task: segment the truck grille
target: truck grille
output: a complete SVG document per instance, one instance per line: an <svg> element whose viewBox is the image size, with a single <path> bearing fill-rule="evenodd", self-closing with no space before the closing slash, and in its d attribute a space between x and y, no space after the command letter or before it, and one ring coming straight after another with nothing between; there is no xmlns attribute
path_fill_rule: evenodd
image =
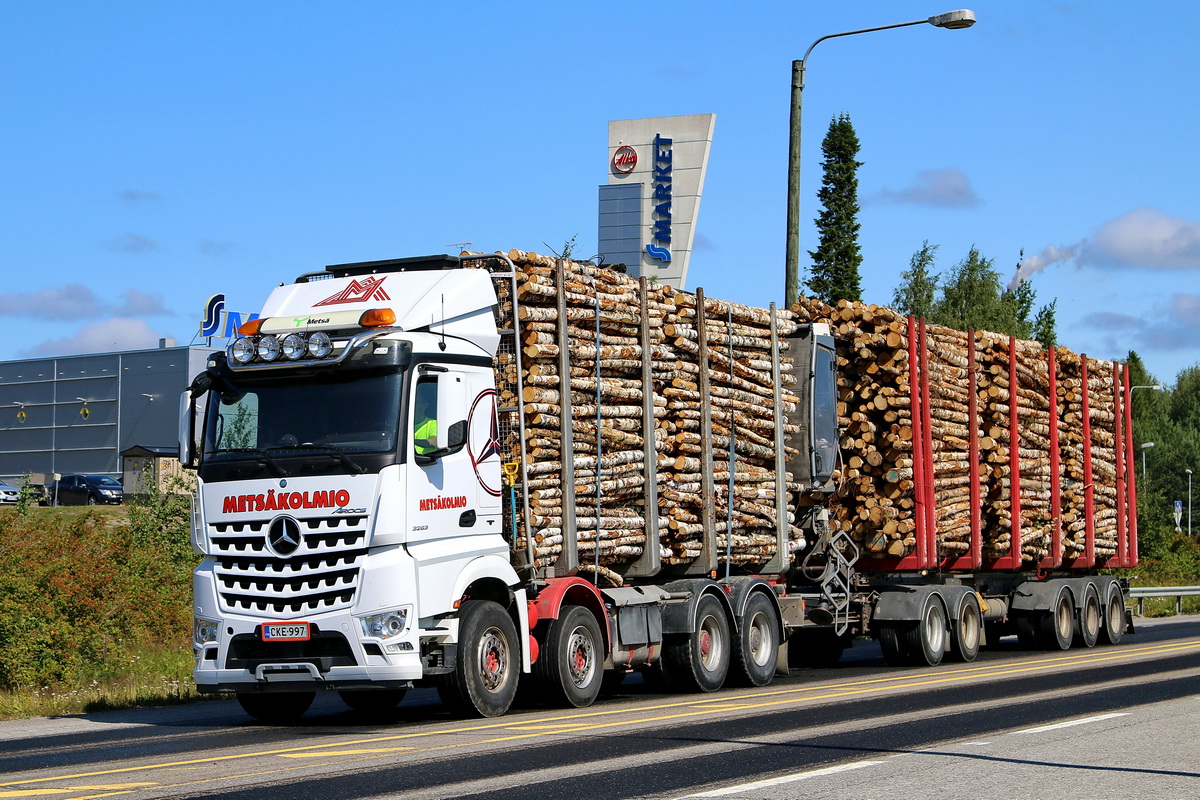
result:
<svg viewBox="0 0 1200 800"><path fill-rule="evenodd" d="M367 517L339 517L298 519L302 542L294 554L285 558L271 552L267 541L268 519L245 522L213 524L209 529L211 549L216 561L214 568L222 610L254 616L276 617L323 612L345 608L353 604L360 584L361 565L366 555Z"/></svg>

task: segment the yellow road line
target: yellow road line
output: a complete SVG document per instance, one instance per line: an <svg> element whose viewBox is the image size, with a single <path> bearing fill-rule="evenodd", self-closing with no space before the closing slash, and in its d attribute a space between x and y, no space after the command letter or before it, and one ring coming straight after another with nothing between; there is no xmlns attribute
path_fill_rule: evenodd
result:
<svg viewBox="0 0 1200 800"><path fill-rule="evenodd" d="M954 684L986 677L1008 676L1039 671L1041 666L1098 664L1148 654L1158 655L1200 649L1200 639L1130 649L1102 650L1025 662L1018 666L997 665L950 669L927 677L895 676L834 684L759 691L734 698L723 697L706 700L689 699L643 705L639 707L582 711L543 719L524 726L508 721L492 721L449 729L387 735L301 747L284 748L101 770L78 774L0 783L0 787L15 786L137 772L268 756L293 757L328 757L358 745L376 745L389 741L407 740L494 730L533 730L526 733L424 747L398 748L413 752L428 752L577 732L681 719L706 715L732 703L740 710L776 707L795 702L823 700L896 690ZM640 717L636 714L686 708L679 712ZM603 719L617 715L637 717L612 721Z"/></svg>

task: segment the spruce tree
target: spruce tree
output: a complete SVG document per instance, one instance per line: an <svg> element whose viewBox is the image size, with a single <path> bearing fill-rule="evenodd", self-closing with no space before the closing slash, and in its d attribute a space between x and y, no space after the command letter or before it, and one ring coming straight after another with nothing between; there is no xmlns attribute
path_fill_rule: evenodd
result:
<svg viewBox="0 0 1200 800"><path fill-rule="evenodd" d="M858 241L859 224L857 217L859 211L857 169L863 164L856 160L860 145L849 116L843 113L834 119L822 144L823 159L823 177L818 196L822 209L815 220L819 233L819 243L816 251L809 251L812 264L807 286L813 296L832 303L842 299L861 301L861 280L859 270L862 258Z"/></svg>

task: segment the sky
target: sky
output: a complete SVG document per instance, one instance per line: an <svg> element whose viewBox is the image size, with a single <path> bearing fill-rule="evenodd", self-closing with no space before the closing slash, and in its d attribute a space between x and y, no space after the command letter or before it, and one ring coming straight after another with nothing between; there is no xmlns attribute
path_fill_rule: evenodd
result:
<svg viewBox="0 0 1200 800"><path fill-rule="evenodd" d="M160 338L195 344L207 297L224 292L231 311L257 311L273 286L329 264L474 250L559 250L573 237L577 256L596 253L597 186L607 181L607 121L714 112L716 124L686 289L760 306L783 301L790 64L826 34L922 19L958 7L935 0L603 3L246 2L0 1L0 166L0 361L157 346ZM889 305L900 275L925 241L938 247L935 268L944 274L977 248L1005 278L1030 280L1040 305L1056 299L1059 343L1097 358L1122 359L1133 349L1164 384L1200 361L1200 78L1200 4L1169 0L1145 9L1137 3L956 0L975 11L977 25L956 32L922 25L825 40L810 55L803 100L801 248L814 249L822 138L834 116L848 114L859 136L863 299Z"/></svg>

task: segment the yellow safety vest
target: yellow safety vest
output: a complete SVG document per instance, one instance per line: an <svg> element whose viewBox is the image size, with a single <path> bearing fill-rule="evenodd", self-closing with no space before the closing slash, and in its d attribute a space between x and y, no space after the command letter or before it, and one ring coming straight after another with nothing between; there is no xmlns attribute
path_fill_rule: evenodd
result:
<svg viewBox="0 0 1200 800"><path fill-rule="evenodd" d="M427 454L432 452L437 449L431 445L430 441L437 433L437 420L431 418L417 424L414 433L414 449L419 454Z"/></svg>

